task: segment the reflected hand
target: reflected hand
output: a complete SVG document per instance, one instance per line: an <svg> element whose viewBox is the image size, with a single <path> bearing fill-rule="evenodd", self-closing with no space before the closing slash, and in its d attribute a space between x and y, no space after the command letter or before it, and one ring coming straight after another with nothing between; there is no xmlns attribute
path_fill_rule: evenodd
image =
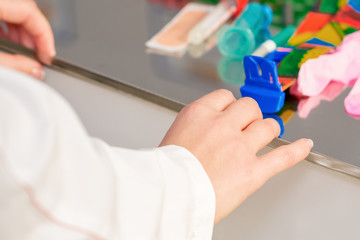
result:
<svg viewBox="0 0 360 240"><path fill-rule="evenodd" d="M215 219L216 223L225 217L269 179L276 174L292 166L305 158L309 153L313 144L311 140L302 139L288 145L277 148L261 156L255 154L280 134L280 127L274 119L262 119L262 114L255 100L246 97L236 101L232 93L226 90L217 90L205 96L184 108L179 114L160 145L176 145L184 147L194 154L202 164L214 187L216 198L216 208Z"/></svg>
<svg viewBox="0 0 360 240"><path fill-rule="evenodd" d="M41 62L49 64L51 60L51 58L55 56L56 52L55 50L54 39L50 25L33 0L0 0L0 20L6 23L7 31L0 27L0 36L29 48L33 49L36 51L38 58ZM42 68L40 64L35 61L22 56L12 55L2 53L0 56L0 64L26 73L38 78L42 78Z"/></svg>

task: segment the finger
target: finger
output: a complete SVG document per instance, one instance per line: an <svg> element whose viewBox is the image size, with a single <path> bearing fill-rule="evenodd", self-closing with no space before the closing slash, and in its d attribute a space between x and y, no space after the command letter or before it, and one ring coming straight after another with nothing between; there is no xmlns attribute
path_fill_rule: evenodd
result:
<svg viewBox="0 0 360 240"><path fill-rule="evenodd" d="M44 76L43 69L40 63L39 63L34 60L21 55L14 55L1 52L0 53L0 65L20 71L34 77L38 79L43 79Z"/></svg>
<svg viewBox="0 0 360 240"><path fill-rule="evenodd" d="M20 36L18 27L12 24L8 24L8 39L13 42L20 44Z"/></svg>
<svg viewBox="0 0 360 240"><path fill-rule="evenodd" d="M30 35L34 40L37 51L42 52L51 56L55 56L55 51L54 40L51 28L48 22L45 17L38 8L34 1L17 1L7 0L9 1L0 1L0 19L6 22L19 25L25 29Z"/></svg>
<svg viewBox="0 0 360 240"><path fill-rule="evenodd" d="M278 173L283 171L294 165L302 160L304 160L310 152L313 146L313 141L309 139L301 139L287 145L284 145L273 150L259 157L257 168L259 172L258 176L264 176L265 180L270 178Z"/></svg>
<svg viewBox="0 0 360 240"><path fill-rule="evenodd" d="M35 44L32 38L28 32L22 28L20 30L19 28L20 37L20 41L22 45L26 47L31 49L35 49Z"/></svg>
<svg viewBox="0 0 360 240"><path fill-rule="evenodd" d="M4 31L0 28L0 37L8 40L8 38Z"/></svg>
<svg viewBox="0 0 360 240"><path fill-rule="evenodd" d="M209 106L208 107L220 112L225 110L228 106L235 102L236 100L234 96L230 91L224 89L220 89L212 92L195 101L194 103L200 103L204 105Z"/></svg>
<svg viewBox="0 0 360 240"><path fill-rule="evenodd" d="M245 137L248 140L249 146L253 152L257 153L258 151L262 149L275 138L279 136L281 130L279 125L277 121L271 118L266 119L262 120L257 120L250 124L247 128L243 130Z"/></svg>
<svg viewBox="0 0 360 240"><path fill-rule="evenodd" d="M261 111L257 103L254 99L247 97L245 97L238 100L232 104L227 108L225 112L233 117L235 116L238 120L238 124L241 129L245 128L250 124L255 121L263 118Z"/></svg>
<svg viewBox="0 0 360 240"><path fill-rule="evenodd" d="M5 39L9 40L8 35L8 27L6 23L0 20L0 37L4 38Z"/></svg>

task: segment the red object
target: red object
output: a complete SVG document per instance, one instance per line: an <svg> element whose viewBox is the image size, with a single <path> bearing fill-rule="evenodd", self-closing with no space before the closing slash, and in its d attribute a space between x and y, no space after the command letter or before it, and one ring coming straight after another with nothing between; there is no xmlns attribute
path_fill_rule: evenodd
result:
<svg viewBox="0 0 360 240"><path fill-rule="evenodd" d="M298 78L288 77L280 77L279 75L278 80L279 78L279 82L282 88L282 91L286 91L289 88L296 83L297 79Z"/></svg>
<svg viewBox="0 0 360 240"><path fill-rule="evenodd" d="M360 27L360 13L354 10L351 6L347 5L338 12L335 17L335 21L339 22L340 23L344 23L348 24L353 27L359 29Z"/></svg>
<svg viewBox="0 0 360 240"><path fill-rule="evenodd" d="M320 13L314 12L309 12L306 16L305 18L298 28L295 33L296 35L298 34L310 32L315 33L319 31L328 23L332 20L333 16L329 14Z"/></svg>
<svg viewBox="0 0 360 240"><path fill-rule="evenodd" d="M235 13L234 14L235 17L239 15L241 13L248 3L248 0L235 0L237 4L237 9Z"/></svg>
<svg viewBox="0 0 360 240"><path fill-rule="evenodd" d="M163 4L166 8L173 9L179 9L185 6L188 2L187 0L149 0L150 3L159 4Z"/></svg>

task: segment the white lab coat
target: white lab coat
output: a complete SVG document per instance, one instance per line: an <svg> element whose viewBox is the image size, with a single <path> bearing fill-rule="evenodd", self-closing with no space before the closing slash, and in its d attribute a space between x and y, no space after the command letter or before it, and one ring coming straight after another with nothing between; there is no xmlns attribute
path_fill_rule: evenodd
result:
<svg viewBox="0 0 360 240"><path fill-rule="evenodd" d="M215 212L215 194L209 178L199 162L191 153L182 147L172 146L150 149L134 150L112 147L100 140L89 137L77 116L65 100L44 83L12 70L0 67L0 240L34 240L135 239L211 239Z"/></svg>

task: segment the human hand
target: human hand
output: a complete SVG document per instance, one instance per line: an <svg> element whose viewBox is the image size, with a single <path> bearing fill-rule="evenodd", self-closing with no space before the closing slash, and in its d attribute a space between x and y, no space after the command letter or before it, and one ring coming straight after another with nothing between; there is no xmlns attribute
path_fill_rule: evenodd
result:
<svg viewBox="0 0 360 240"><path fill-rule="evenodd" d="M274 119L262 119L262 114L255 100L246 97L236 101L232 93L226 90L217 90L201 98L183 109L179 114L159 146L176 145L184 147L194 154L201 163L208 175L213 185L216 197L216 204L215 223L219 222L239 205L250 195L263 185L269 178L303 160L309 153L313 145L312 141L308 139L302 139L288 145L282 146L258 157L257 152L267 145L273 139L279 135L280 127Z"/></svg>
<svg viewBox="0 0 360 240"><path fill-rule="evenodd" d="M55 56L56 52L55 51L54 39L50 25L33 0L0 0L0 19L6 23L7 28L7 32L2 28L0 26L0 36L7 39L36 51L37 57L42 63L49 64L51 63L51 58ZM4 53L0 53L0 64L7 67L13 68L33 76L42 79L43 71L41 64L31 59L18 55L12 55Z"/></svg>

